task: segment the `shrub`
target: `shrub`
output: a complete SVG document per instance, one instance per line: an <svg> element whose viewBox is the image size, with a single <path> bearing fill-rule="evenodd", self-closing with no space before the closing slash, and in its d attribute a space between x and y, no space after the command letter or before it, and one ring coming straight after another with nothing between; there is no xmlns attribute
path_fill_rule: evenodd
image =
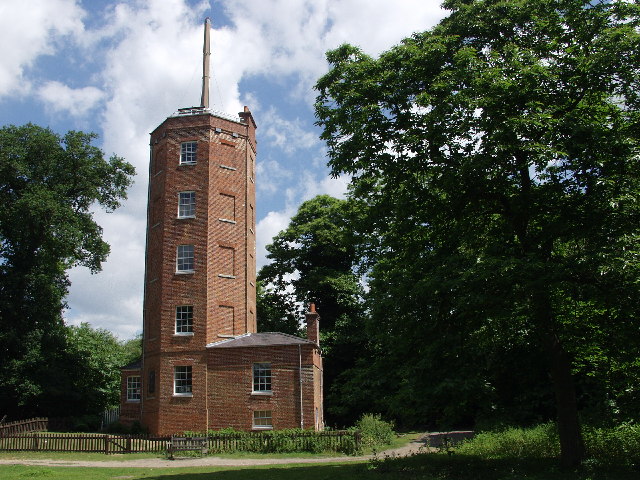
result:
<svg viewBox="0 0 640 480"><path fill-rule="evenodd" d="M357 447L355 437L355 432L317 432L312 430L292 429L275 430L256 432L245 432L237 431L231 428L220 430L209 430L206 435L209 438L209 450L213 453L231 452L276 453L309 452L313 453L330 452L336 452L348 454L356 454ZM190 437L199 436L206 436L201 432L187 431L183 434Z"/></svg>
<svg viewBox="0 0 640 480"><path fill-rule="evenodd" d="M394 437L395 433L393 424L382 420L380 415L368 414L364 414L356 424L356 428L361 434L362 447L375 448L390 444Z"/></svg>
<svg viewBox="0 0 640 480"><path fill-rule="evenodd" d="M623 424L613 428L584 428L583 432L586 452L587 456L593 463L610 466L615 465L622 465L627 466L640 465L640 425L628 424Z"/></svg>
<svg viewBox="0 0 640 480"><path fill-rule="evenodd" d="M559 456L559 440L555 424L547 423L530 428L509 428L499 432L486 432L477 434L474 438L462 444L457 451L464 454L475 455L492 459L517 458L555 458Z"/></svg>

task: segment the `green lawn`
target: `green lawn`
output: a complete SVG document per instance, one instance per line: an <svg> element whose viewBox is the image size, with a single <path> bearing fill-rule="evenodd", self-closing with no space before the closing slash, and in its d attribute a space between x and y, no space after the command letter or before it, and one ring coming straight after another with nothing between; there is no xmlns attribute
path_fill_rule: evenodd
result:
<svg viewBox="0 0 640 480"><path fill-rule="evenodd" d="M638 471L605 469L593 470L586 468L580 471L562 471L556 467L558 462L544 459L522 461L486 460L471 456L438 454L424 454L402 459L388 459L377 462L364 462L337 464L295 465L279 465L254 467L138 468L91 468L24 466L0 466L0 480L34 478L61 479L88 479L95 480L118 479L207 480L211 479L230 480L242 480L256 478L263 480L357 480L361 479L398 480L422 479L429 480L637 480L640 476Z"/></svg>

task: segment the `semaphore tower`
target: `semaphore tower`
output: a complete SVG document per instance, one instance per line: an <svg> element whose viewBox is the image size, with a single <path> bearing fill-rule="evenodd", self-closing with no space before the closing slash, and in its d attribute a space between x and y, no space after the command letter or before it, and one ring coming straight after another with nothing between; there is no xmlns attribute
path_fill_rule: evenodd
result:
<svg viewBox="0 0 640 480"><path fill-rule="evenodd" d="M208 18L205 23L201 106L180 109L151 132L145 270L143 326L143 355L141 360L122 369L121 420L125 423L139 421L153 433L165 435L187 430L231 427L248 430L297 427L321 429L323 425L322 404L322 362L319 345L318 316L313 309L307 316L309 339L277 333L256 333L255 185L256 125L247 106L235 117L209 110L209 92L210 22Z"/></svg>

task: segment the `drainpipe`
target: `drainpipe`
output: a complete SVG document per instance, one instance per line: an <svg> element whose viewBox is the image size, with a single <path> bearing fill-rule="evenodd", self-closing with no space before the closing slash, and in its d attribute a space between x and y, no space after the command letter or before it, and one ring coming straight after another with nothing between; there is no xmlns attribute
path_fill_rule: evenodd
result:
<svg viewBox="0 0 640 480"><path fill-rule="evenodd" d="M299 377L300 399L300 428L304 430L304 424L303 403L303 392L302 367L302 363L301 346L302 345L298 344L299 362Z"/></svg>

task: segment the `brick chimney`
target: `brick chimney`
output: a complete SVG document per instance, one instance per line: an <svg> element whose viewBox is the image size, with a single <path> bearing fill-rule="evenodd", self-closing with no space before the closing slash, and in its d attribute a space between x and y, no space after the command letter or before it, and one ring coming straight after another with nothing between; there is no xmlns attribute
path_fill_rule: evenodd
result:
<svg viewBox="0 0 640 480"><path fill-rule="evenodd" d="M307 334L308 339L313 342L319 346L320 337L319 336L319 325L320 315L316 312L314 302L309 305L309 311L304 315L306 316Z"/></svg>

